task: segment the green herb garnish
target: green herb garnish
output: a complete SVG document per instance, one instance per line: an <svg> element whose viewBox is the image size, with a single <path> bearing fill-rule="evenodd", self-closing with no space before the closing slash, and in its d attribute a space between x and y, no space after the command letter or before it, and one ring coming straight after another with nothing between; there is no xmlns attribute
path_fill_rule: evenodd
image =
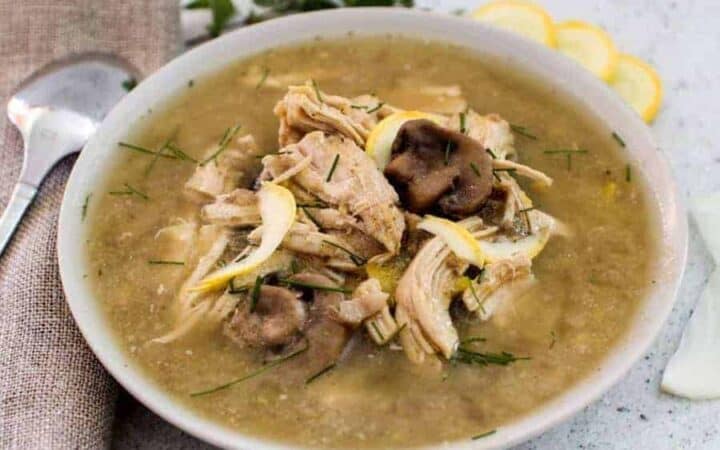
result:
<svg viewBox="0 0 720 450"><path fill-rule="evenodd" d="M244 286L236 287L235 284L235 278L233 278L229 281L228 286L228 290L227 292L231 294L238 294L247 292L250 288L248 286Z"/></svg>
<svg viewBox="0 0 720 450"><path fill-rule="evenodd" d="M333 292L350 293L352 292L352 290L345 288L333 286L326 286L303 282L290 279L280 279L279 282L286 285L309 289L316 290Z"/></svg>
<svg viewBox="0 0 720 450"><path fill-rule="evenodd" d="M184 7L187 9L211 9L212 15L212 22L206 27L211 36L216 37L220 35L225 27L228 21L235 15L236 11L232 0L193 0Z"/></svg>
<svg viewBox="0 0 720 450"><path fill-rule="evenodd" d="M133 77L127 79L122 82L122 86L125 90L129 92L137 86L137 80Z"/></svg>
<svg viewBox="0 0 720 450"><path fill-rule="evenodd" d="M142 153L170 159L177 159L177 156L170 154L157 154L161 152L156 152L147 148L123 142L118 142L119 146L138 152Z"/></svg>
<svg viewBox="0 0 720 450"><path fill-rule="evenodd" d="M477 166L474 162L470 162L470 166L474 173L479 177L481 177L481 174L478 167Z"/></svg>
<svg viewBox="0 0 720 450"><path fill-rule="evenodd" d="M258 89L263 86L270 72L270 69L266 67L263 67L263 72L261 78L255 87L255 89Z"/></svg>
<svg viewBox="0 0 720 450"><path fill-rule="evenodd" d="M517 357L512 354L507 352L495 353L490 352L486 353L473 351L459 346L455 353L451 358L452 361L467 364L485 366L492 364L504 366L520 360L530 360L530 357Z"/></svg>
<svg viewBox="0 0 720 450"><path fill-rule="evenodd" d="M452 141L448 140L446 144L444 155L444 165L448 167L450 160L450 153L452 150Z"/></svg>
<svg viewBox="0 0 720 450"><path fill-rule="evenodd" d="M124 187L125 186L127 190L125 191L110 191L109 194L112 195L136 195L144 199L144 200L148 200L151 198L144 193L134 188L130 185L128 183L124 183Z"/></svg>
<svg viewBox="0 0 720 450"><path fill-rule="evenodd" d="M466 116L467 110L462 112L459 115L459 123L460 127L459 129L460 133L465 134L467 130L466 125Z"/></svg>
<svg viewBox="0 0 720 450"><path fill-rule="evenodd" d="M394 331L387 339L383 339L383 344L380 346L384 346L388 344L406 328L407 324L408 323L404 323ZM375 322L371 322L372 325L375 325ZM383 335L379 333L381 337ZM376 332L378 331L376 328Z"/></svg>
<svg viewBox="0 0 720 450"><path fill-rule="evenodd" d="M474 286L472 280L469 285L470 290L472 295L476 302L479 308L483 314L487 314L482 302L480 300L477 294Z"/></svg>
<svg viewBox="0 0 720 450"><path fill-rule="evenodd" d="M305 208L307 207L300 207L300 208L312 223L319 229L323 228L322 227L318 220Z"/></svg>
<svg viewBox="0 0 720 450"><path fill-rule="evenodd" d="M261 287L264 281L264 277L258 275L255 280L251 295L250 312L254 312L260 297Z"/></svg>
<svg viewBox="0 0 720 450"><path fill-rule="evenodd" d="M321 209L330 207L326 204L322 202L316 202L314 203L299 203L298 202L297 207L302 208L314 208Z"/></svg>
<svg viewBox="0 0 720 450"><path fill-rule="evenodd" d="M308 350L309 346L307 344L302 348L285 356L272 361L266 364L262 367L244 376L221 385L207 390L190 393L190 397L195 397L213 393L223 390L244 381L259 375L277 366L294 358Z"/></svg>
<svg viewBox="0 0 720 450"><path fill-rule="evenodd" d="M490 149L486 149L486 152L490 155L492 159L497 159L497 157L495 153Z"/></svg>
<svg viewBox="0 0 720 450"><path fill-rule="evenodd" d="M336 363L333 363L306 379L305 383L306 385L311 383L320 377L336 367Z"/></svg>
<svg viewBox="0 0 720 450"><path fill-rule="evenodd" d="M221 153L225 151L227 147L230 142L241 128L240 124L233 127L227 128L222 138L219 143L216 151L211 155L200 163L200 165L204 165L211 161L214 161Z"/></svg>
<svg viewBox="0 0 720 450"><path fill-rule="evenodd" d="M185 161L189 161L195 163L199 162L197 160L190 156L174 144L171 142L167 142L166 149L170 151L179 159Z"/></svg>
<svg viewBox="0 0 720 450"><path fill-rule="evenodd" d="M496 430L490 430L490 431L474 436L470 439L475 440L481 439L487 437L496 433Z"/></svg>
<svg viewBox="0 0 720 450"><path fill-rule="evenodd" d="M380 338L382 342L386 342L385 338L383 334L380 330L376 323L373 321L370 322L370 323L375 332L377 333Z"/></svg>
<svg viewBox="0 0 720 450"><path fill-rule="evenodd" d="M366 112L369 114L373 113L379 110L384 104L384 102L379 102L376 106L372 108L367 110Z"/></svg>
<svg viewBox="0 0 720 450"><path fill-rule="evenodd" d="M613 131L612 134L613 139L622 147L624 148L626 147L626 143L625 142L617 133Z"/></svg>
<svg viewBox="0 0 720 450"><path fill-rule="evenodd" d="M148 264L153 265L184 265L185 263L186 262L182 261L162 260L148 260Z"/></svg>
<svg viewBox="0 0 720 450"><path fill-rule="evenodd" d="M520 125L510 124L510 127L512 131L523 136L532 140L537 140L537 136L533 135L526 127Z"/></svg>
<svg viewBox="0 0 720 450"><path fill-rule="evenodd" d="M82 207L81 212L81 221L84 221L86 217L90 199L92 196L92 192L85 197Z"/></svg>
<svg viewBox="0 0 720 450"><path fill-rule="evenodd" d="M625 170L625 179L628 183L632 181L632 170L630 164L627 164Z"/></svg>
<svg viewBox="0 0 720 450"><path fill-rule="evenodd" d="M334 158L330 169L328 173L325 182L330 182L338 163L340 156L340 154L336 154Z"/></svg>
<svg viewBox="0 0 720 450"><path fill-rule="evenodd" d="M476 337L470 337L465 339L460 342L460 345L464 345L469 344L476 342L485 342L488 340L487 339L483 337L479 337L475 336Z"/></svg>
<svg viewBox="0 0 720 450"><path fill-rule="evenodd" d="M319 87L316 81L317 80L312 79L311 81L316 95L319 102L324 103Z"/></svg>
<svg viewBox="0 0 720 450"><path fill-rule="evenodd" d="M348 249L336 243L326 240L321 241L326 244L336 248L342 251L348 255L352 261L356 266L361 266L365 264L367 260L361 256L356 254Z"/></svg>

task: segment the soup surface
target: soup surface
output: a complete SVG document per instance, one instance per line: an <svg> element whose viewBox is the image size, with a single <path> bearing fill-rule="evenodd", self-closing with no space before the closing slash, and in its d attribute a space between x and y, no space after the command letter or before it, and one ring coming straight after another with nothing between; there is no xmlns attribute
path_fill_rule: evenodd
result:
<svg viewBox="0 0 720 450"><path fill-rule="evenodd" d="M316 447L359 448L394 448L466 439L486 433L522 416L556 396L596 369L630 324L649 284L655 229L641 179L627 165L620 142L607 130L552 92L496 63L483 60L457 47L396 37L376 39L350 37L330 42L320 40L297 47L274 50L233 64L214 76L193 80L172 102L139 118L135 134L125 140L146 149L160 149L170 139L188 158L166 158L118 147L118 162L103 192L94 192L88 216L92 229L88 250L97 294L121 345L152 380L190 408L230 428L284 442ZM168 245L157 233L169 225L199 219L199 207L184 194L183 185L197 168L189 159L202 160L230 127L241 124L240 135L252 134L262 153L278 152L278 120L272 108L286 94L288 85L300 85L311 79L326 92L348 97L372 93L384 102L403 109L450 108L460 95L479 114L497 113L514 126L517 160L553 178L552 187L540 188L518 176L520 184L538 208L561 221L569 231L566 236L553 236L531 266L537 282L486 321L476 319L456 304L451 307L460 338L483 337L469 345L482 352L507 352L522 358L505 366L449 363L412 364L397 342L378 347L363 328L356 329L341 362L309 383L287 383L283 364L213 394L190 396L250 373L259 368L265 353L237 346L218 326L195 330L164 344L152 341L177 327L172 312L178 291L191 268L168 262ZM241 182L248 188L261 168L261 158L254 158L243 172Z"/></svg>

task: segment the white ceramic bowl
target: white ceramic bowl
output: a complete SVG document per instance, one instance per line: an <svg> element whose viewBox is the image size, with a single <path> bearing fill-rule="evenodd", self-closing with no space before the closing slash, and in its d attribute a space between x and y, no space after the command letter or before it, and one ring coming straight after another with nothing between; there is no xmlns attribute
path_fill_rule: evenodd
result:
<svg viewBox="0 0 720 450"><path fill-rule="evenodd" d="M265 450L289 448L281 444L246 436L200 417L166 394L136 368L117 344L89 284L83 277L87 263L85 244L87 226L81 219L81 211L86 195L100 186L104 176L112 170L117 142L126 136L139 116L149 108L156 107L186 87L187 80L220 70L230 62L270 48L306 41L320 35L326 38L341 36L352 30L358 35L394 33L457 44L475 52L504 60L574 99L624 138L634 166L648 182L660 229L658 237L662 254L653 270L655 283L631 329L596 371L560 396L534 412L497 430L495 434L481 440L448 443L446 448L455 450L503 447L524 441L563 421L596 399L620 379L647 350L671 311L686 260L687 232L686 217L665 157L658 149L647 126L605 85L573 62L547 49L525 40L467 19L412 10L373 8L369 9L346 9L291 16L248 27L220 37L181 56L141 83L110 114L86 146L75 166L67 186L60 216L58 246L61 276L68 302L77 323L89 345L110 373L135 397L169 422L208 442L225 447Z"/></svg>

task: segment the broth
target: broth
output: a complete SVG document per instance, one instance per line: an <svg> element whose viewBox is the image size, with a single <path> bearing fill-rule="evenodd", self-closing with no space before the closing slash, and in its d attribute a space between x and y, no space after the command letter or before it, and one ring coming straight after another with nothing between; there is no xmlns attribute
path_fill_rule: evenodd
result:
<svg viewBox="0 0 720 450"><path fill-rule="evenodd" d="M315 78L324 91L350 96L373 92L386 102L402 108L423 108L422 101L409 86L419 83L460 86L470 105L481 114L496 112L511 123L522 125L537 139L514 135L520 161L546 173L556 181L551 188L541 190L520 181L535 203L574 230L571 238L554 237L532 265L539 283L514 302L510 312L487 322L459 321L460 336L484 336L483 350L508 352L532 358L506 366L445 365L441 371L411 364L401 350L376 346L361 335L353 339L351 357L309 385L289 386L277 382L283 378L282 366L210 396L190 397L188 393L224 383L254 369L259 361L255 353L237 348L219 331L191 334L165 345L148 342L172 328L169 309L182 278L183 267L147 264L159 251L153 236L173 218L196 214L197 207L185 200L181 189L195 165L159 158L148 173L149 156L118 149L118 164L107 181L106 193L94 192L89 253L97 295L122 346L152 380L190 408L232 429L284 442L316 447L359 448L393 448L464 439L495 429L534 410L595 370L628 328L649 285L655 228L641 178L634 176L611 132L547 89L501 65L477 57L458 47L397 37L377 39L351 37L330 42L320 40L297 47L274 50L233 64L214 75L187 83L189 88L166 106L143 117L128 141L156 149L172 134L177 145L197 160L205 149L219 141L226 128L240 122L244 133L252 133L263 152L277 151L278 121L271 110L287 89L269 82L299 83ZM267 71L268 78L261 87L247 81L250 74ZM550 154L543 151L561 148L588 149L586 154ZM124 190L125 183L147 195L110 195L109 191ZM248 180L260 170L258 166L248 171Z"/></svg>

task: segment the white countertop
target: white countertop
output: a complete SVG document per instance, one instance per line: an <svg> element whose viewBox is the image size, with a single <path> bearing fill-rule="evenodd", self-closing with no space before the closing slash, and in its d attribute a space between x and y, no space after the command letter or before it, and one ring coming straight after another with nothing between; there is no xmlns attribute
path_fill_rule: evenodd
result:
<svg viewBox="0 0 720 450"><path fill-rule="evenodd" d="M600 25L609 31L619 49L647 60L658 69L665 86L664 105L653 127L657 141L669 158L684 198L720 190L720 122L720 89L720 0L538 0L557 20L580 19ZM598 401L567 422L516 448L522 450L606 449L703 449L720 449L720 401L690 402L660 392L659 385L663 369L678 344L684 326L714 265L700 239L695 225L691 220L688 264L678 300L671 317L648 354L638 362L625 378ZM113 448L192 449L207 447L164 422L125 394L121 399L114 431ZM485 1L441 0L416 0L417 6L449 11L461 8L471 9Z"/></svg>

